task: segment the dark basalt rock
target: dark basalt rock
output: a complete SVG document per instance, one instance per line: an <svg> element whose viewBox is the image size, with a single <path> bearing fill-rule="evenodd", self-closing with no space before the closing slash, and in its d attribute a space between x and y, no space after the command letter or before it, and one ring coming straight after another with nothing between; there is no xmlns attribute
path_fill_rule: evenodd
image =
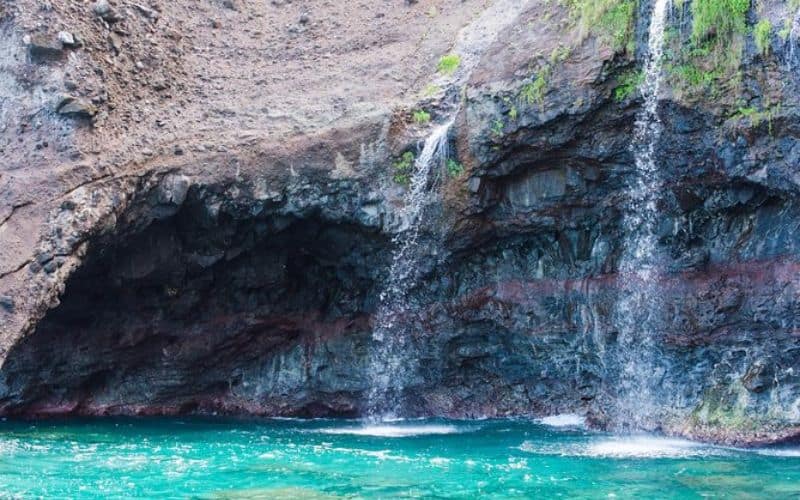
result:
<svg viewBox="0 0 800 500"><path fill-rule="evenodd" d="M56 111L61 115L71 116L81 118L90 118L97 114L97 108L93 105L83 99L70 96L64 96L59 102L56 107Z"/></svg>
<svg viewBox="0 0 800 500"><path fill-rule="evenodd" d="M631 358L622 328L642 328L654 344L644 367L654 409L644 424L646 429L739 445L779 442L800 438L800 216L798 80L780 64L780 48L771 60L758 59L749 46L742 61L743 89L758 88L764 74L784 87L785 105L761 125L736 121L718 102L688 102L667 88L658 108L664 129L657 150L661 188L652 281L624 270L620 262L636 228L624 227L637 172L631 148L632 126L641 102L634 96L618 103L612 96L619 74L636 66L632 54L615 53L596 39L581 40L567 59L552 68L543 104L524 104L517 93L530 79L532 45L548 54L565 37L534 8L497 40L469 81L451 143L467 172L446 182L422 226L421 245L431 254L412 264L421 278L407 294L403 317L408 366L395 380L403 395L402 413L411 416L477 417L584 412L596 428L624 429L632 387L624 371ZM390 183L392 158L412 148L415 139L396 119L367 131L339 130L274 155L281 174L259 177L264 153L244 146L240 157L220 147L219 154L196 160L194 145L170 146L163 167L133 173L68 193L52 216L39 249L22 267L33 282L56 283L53 301L10 346L0 369L0 412L9 416L214 413L309 416L356 416L364 413L368 391L372 325L398 226L398 188ZM21 309L0 296L0 309ZM624 300L651 291L635 303Z"/></svg>

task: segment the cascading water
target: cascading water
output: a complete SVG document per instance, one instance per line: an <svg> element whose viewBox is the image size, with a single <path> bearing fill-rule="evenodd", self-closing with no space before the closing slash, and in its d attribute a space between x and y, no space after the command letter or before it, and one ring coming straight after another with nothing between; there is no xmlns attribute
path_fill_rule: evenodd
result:
<svg viewBox="0 0 800 500"><path fill-rule="evenodd" d="M793 18L789 35L787 41L788 45L787 66L788 71L792 71L795 65L796 51L795 51L798 41L797 39L800 34L800 9L798 9Z"/></svg>
<svg viewBox="0 0 800 500"><path fill-rule="evenodd" d="M408 311L407 293L415 281L418 261L426 249L419 246L420 228L424 213L434 200L435 189L431 189L431 173L436 166L443 168L448 156L448 133L453 123L452 118L445 123L436 127L425 141L423 148L415 162L413 174L404 201L404 207L399 215L404 228L393 237L394 250L387 280L381 296L373 331L374 348L369 369L371 385L368 402L368 415L371 419L390 418L395 416L402 403L401 398L406 376L414 372L414 357L408 355L409 341L406 325L402 320Z"/></svg>
<svg viewBox="0 0 800 500"><path fill-rule="evenodd" d="M402 392L407 383L416 373L416 359L413 355L409 329L407 323L410 310L407 295L416 280L421 256L431 254L431 248L419 248L420 228L424 225L426 209L437 200L435 185L431 181L433 167L444 167L448 151L448 133L458 113L458 106L454 109L445 123L436 127L427 138L420 154L415 162L413 174L400 217L404 227L393 239L395 249L373 329L373 346L368 373L370 388L368 395L367 417L371 420L384 420L399 416L402 412ZM496 0L477 17L468 27L461 31L452 51L462 59L458 69L452 75L441 75L435 83L444 88L460 88L469 77L482 55L495 39L529 4L530 0ZM456 100L460 93L452 93Z"/></svg>
<svg viewBox="0 0 800 500"><path fill-rule="evenodd" d="M631 189L629 206L623 222L626 234L632 235L620 260L620 273L624 281L621 296L617 303L616 317L621 331L618 338L620 374L616 391L619 396L615 418L617 426L636 429L652 428L652 418L655 412L654 391L663 374L659 364L659 351L655 334L651 327L653 316L659 313L656 225L658 221L658 203L662 184L655 156L655 150L663 128L658 113L658 100L662 77L662 65L665 27L670 6L670 0L656 0L649 27L648 53L645 64L645 78L641 88L644 104L635 121L633 150L636 170L635 182Z"/></svg>

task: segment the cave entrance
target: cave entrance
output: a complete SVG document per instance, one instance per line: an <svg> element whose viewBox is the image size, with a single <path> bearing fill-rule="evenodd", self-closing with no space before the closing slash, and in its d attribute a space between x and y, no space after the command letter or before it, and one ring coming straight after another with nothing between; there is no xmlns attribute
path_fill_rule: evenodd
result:
<svg viewBox="0 0 800 500"><path fill-rule="evenodd" d="M175 214L134 232L122 230L93 244L84 263L68 281L60 305L49 311L37 326L8 356L0 377L8 387L2 407L6 414L30 415L57 414L175 414L195 411L303 415L356 414L363 375L352 368L365 360L370 329L369 317L375 307L390 240L376 230L352 223L326 220L315 213L301 217L263 213L249 218L230 216L190 197Z"/></svg>

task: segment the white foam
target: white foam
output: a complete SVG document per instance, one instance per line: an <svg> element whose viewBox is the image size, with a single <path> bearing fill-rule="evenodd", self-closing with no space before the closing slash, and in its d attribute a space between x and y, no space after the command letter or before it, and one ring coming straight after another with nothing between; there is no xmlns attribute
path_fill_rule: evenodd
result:
<svg viewBox="0 0 800 500"><path fill-rule="evenodd" d="M470 431L471 429L449 425L389 425L378 424L374 425L367 425L355 427L340 427L319 429L315 431L327 434L347 435L370 436L395 438L426 435L444 435Z"/></svg>
<svg viewBox="0 0 800 500"><path fill-rule="evenodd" d="M519 449L526 452L540 454L597 458L651 459L666 458L683 458L709 456L722 456L731 454L731 450L686 440L642 435L640 436L618 436L577 443L555 443L549 442L539 443L531 441L524 441Z"/></svg>
<svg viewBox="0 0 800 500"><path fill-rule="evenodd" d="M634 436L630 437L619 437L590 443L586 450L586 455L594 457L621 458L678 458L709 454L710 448L692 441L648 436Z"/></svg>
<svg viewBox="0 0 800 500"><path fill-rule="evenodd" d="M754 450L756 454L767 456L779 457L800 458L800 448L775 448L773 449L765 448Z"/></svg>
<svg viewBox="0 0 800 500"><path fill-rule="evenodd" d="M536 421L539 423L553 427L585 427L586 423L585 417L577 414L560 414L544 417Z"/></svg>

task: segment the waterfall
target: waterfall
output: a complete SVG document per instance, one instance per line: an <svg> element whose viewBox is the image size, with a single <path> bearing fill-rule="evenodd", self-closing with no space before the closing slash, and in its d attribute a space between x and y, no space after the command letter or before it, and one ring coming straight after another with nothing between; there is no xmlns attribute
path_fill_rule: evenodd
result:
<svg viewBox="0 0 800 500"><path fill-rule="evenodd" d="M797 44L798 30L800 27L800 9L798 9L793 18L788 40L787 70L791 72L793 70L795 62L795 49Z"/></svg>
<svg viewBox="0 0 800 500"><path fill-rule="evenodd" d="M448 133L455 118L450 118L447 122L436 127L426 139L421 152L416 160L409 188L404 199L404 207L399 215L403 228L393 238L393 252L388 277L382 292L373 330L373 349L368 374L371 385L368 402L368 414L371 419L382 419L394 417L401 406L401 394L408 375L414 371L411 365L415 358L408 354L409 345L407 328L402 320L408 311L407 293L416 280L416 274L421 258L429 258L428 248L421 248L419 237L426 209L436 198L436 188L431 186L431 174L435 166L444 167L448 153Z"/></svg>
<svg viewBox="0 0 800 500"><path fill-rule="evenodd" d="M623 282L617 304L616 316L620 329L619 338L620 374L619 378L616 425L640 429L649 427L655 412L654 391L663 374L659 364L658 342L652 327L653 315L659 314L658 277L656 262L657 245L656 228L659 216L657 206L662 184L655 155L655 150L663 128L658 113L658 100L662 79L662 66L665 25L670 7L670 0L656 0L649 27L648 51L645 64L645 76L641 91L645 103L635 119L633 149L635 161L635 180L630 193L630 204L623 221L624 232L632 236L621 257L619 269Z"/></svg>
<svg viewBox="0 0 800 500"><path fill-rule="evenodd" d="M436 127L427 138L415 163L413 174L400 216L404 228L393 237L393 252L387 281L381 295L373 329L372 350L367 374L370 385L367 404L367 415L370 420L387 419L398 416L402 411L402 393L404 388L417 374L417 362L410 336L409 319L413 316L407 295L416 281L422 258L430 258L435 249L420 246L420 229L429 222L425 216L426 208L438 199L438 194L431 181L433 168L437 166L444 167L448 152L448 134L459 111L457 103L450 103L453 109L445 123ZM531 4L531 0L494 0L466 27L460 31L452 50L461 60L459 67L452 75L439 75L434 83L443 87L461 88L498 34L502 32ZM460 93L453 93L452 97L458 100Z"/></svg>

